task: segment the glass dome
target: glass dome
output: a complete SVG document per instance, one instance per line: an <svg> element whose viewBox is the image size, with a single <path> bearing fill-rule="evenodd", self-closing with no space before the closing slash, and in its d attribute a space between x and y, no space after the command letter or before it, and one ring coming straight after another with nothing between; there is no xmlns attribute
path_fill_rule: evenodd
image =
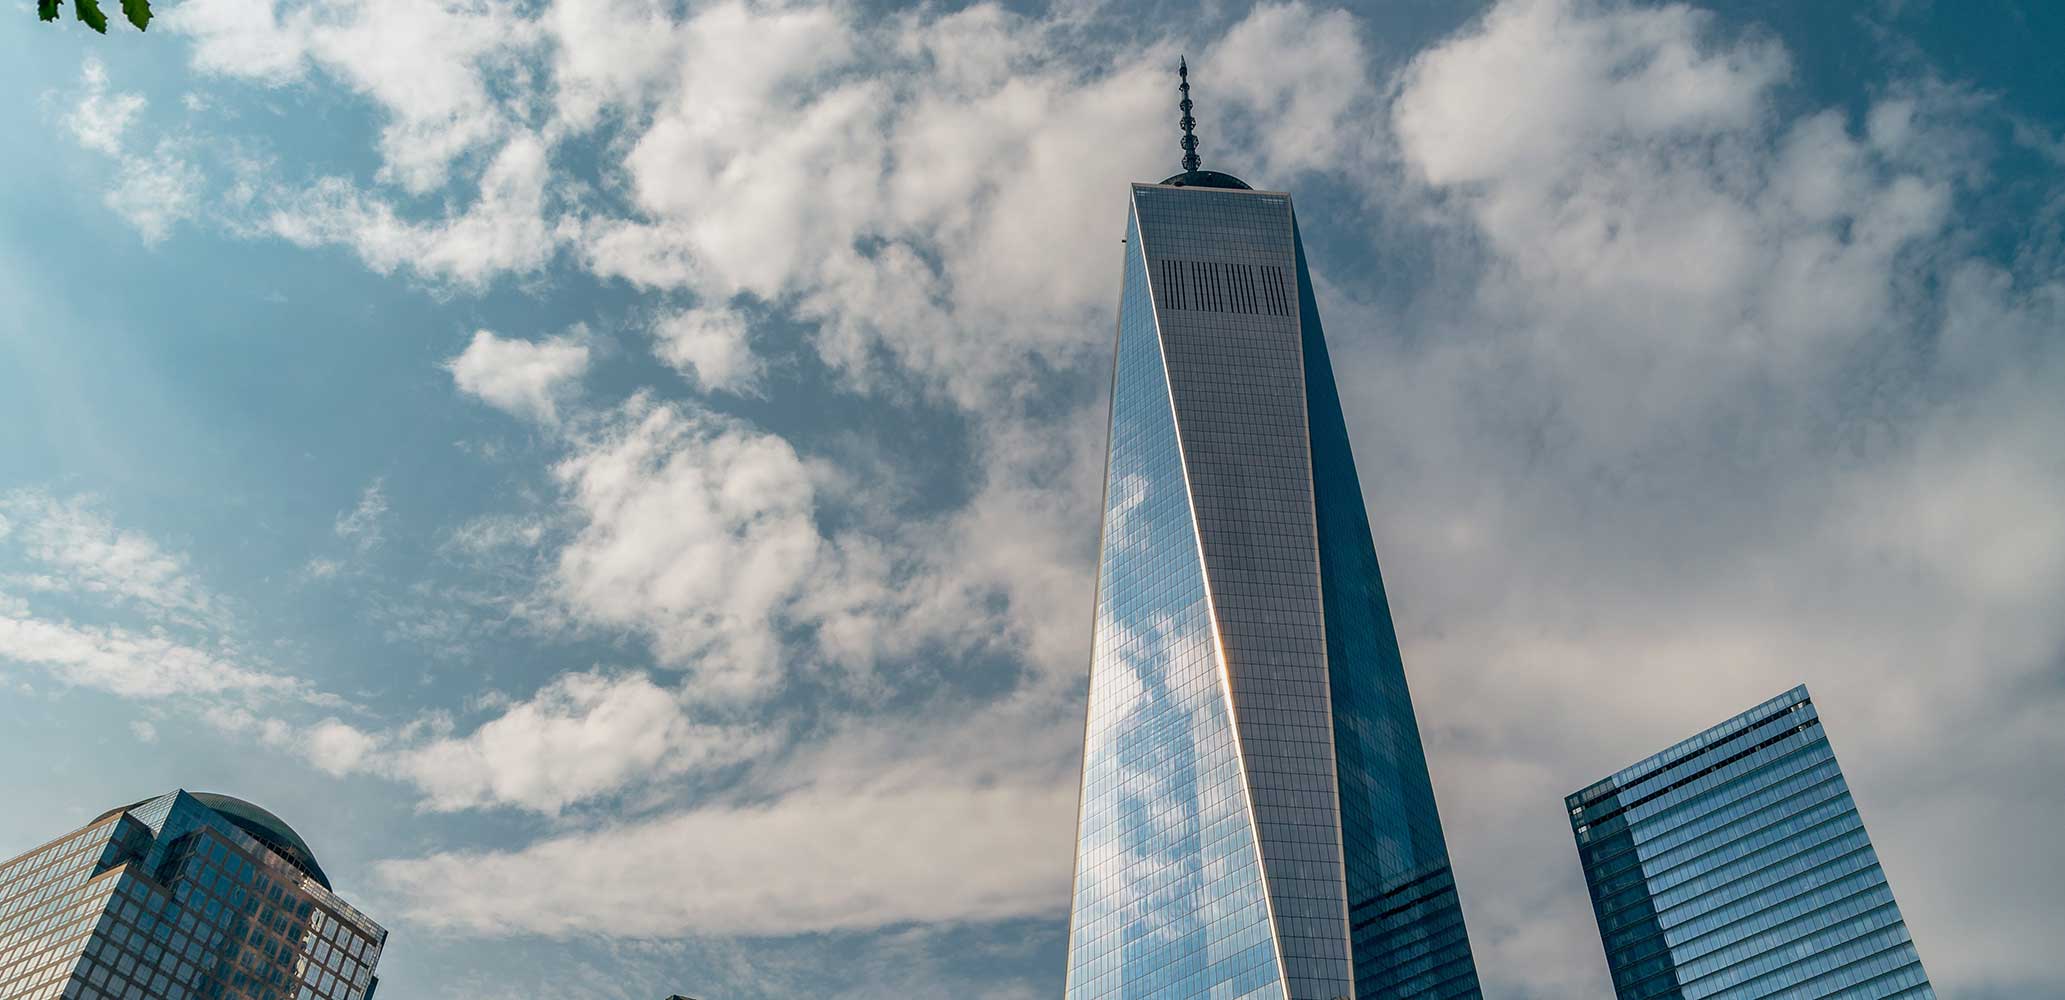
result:
<svg viewBox="0 0 2065 1000"><path fill-rule="evenodd" d="M193 797L222 816L303 871L326 889L332 888L330 883L305 841L286 823L265 809L241 799L216 793L190 792Z"/></svg>

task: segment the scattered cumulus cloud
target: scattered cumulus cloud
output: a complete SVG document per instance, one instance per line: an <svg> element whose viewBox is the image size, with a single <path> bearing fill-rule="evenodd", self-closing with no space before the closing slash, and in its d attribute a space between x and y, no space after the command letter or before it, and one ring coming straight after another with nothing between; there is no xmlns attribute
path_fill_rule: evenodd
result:
<svg viewBox="0 0 2065 1000"><path fill-rule="evenodd" d="M338 244L353 250L369 268L386 275L404 269L427 280L467 290L483 290L492 277L508 272L529 273L544 267L555 250L557 235L544 215L550 171L547 149L533 134L515 134L493 156L480 179L477 199L439 219L419 220L397 210L393 204L345 177L329 175L301 188L271 183L263 190L268 205L256 227L304 248Z"/></svg>
<svg viewBox="0 0 2065 1000"><path fill-rule="evenodd" d="M755 392L763 363L752 350L748 320L734 309L686 309L662 318L653 327L654 353L659 359L706 389L740 393Z"/></svg>
<svg viewBox="0 0 2065 1000"><path fill-rule="evenodd" d="M36 489L0 493L0 506L12 531L0 532L0 559L24 568L0 573L0 663L29 668L63 687L101 692L121 698L155 702L176 710L292 711L299 705L337 702L301 678L285 673L243 643L228 604L197 579L183 555L133 528L117 527L92 496L62 498ZM149 743L156 735L155 723L141 721L131 728L138 739Z"/></svg>
<svg viewBox="0 0 2065 1000"><path fill-rule="evenodd" d="M489 330L479 330L462 353L445 363L458 389L506 412L552 425L558 421L557 399L589 368L590 350L584 337L575 332L535 342L497 336Z"/></svg>
<svg viewBox="0 0 2065 1000"><path fill-rule="evenodd" d="M507 807L554 815L574 806L742 762L778 746L780 734L768 725L751 728L696 720L690 702L641 673L614 675L591 671L560 674L523 700L501 702L492 717L462 735L448 716L432 714L390 730L371 730L331 717L311 726L297 747L318 769L337 776L365 771L412 784L420 791L422 809L438 812Z"/></svg>
<svg viewBox="0 0 2065 1000"><path fill-rule="evenodd" d="M448 543L457 550L475 555L484 555L508 548L528 549L537 546L544 538L549 526L544 518L519 515L484 515L465 522L453 531Z"/></svg>
<svg viewBox="0 0 2065 1000"><path fill-rule="evenodd" d="M536 30L507 3L440 2L403 7L367 2L300 4L263 0L255 5L237 0L199 0L165 13L165 27L194 40L193 64L201 72L275 85L305 80L313 70L363 96L390 116L380 132L381 178L418 194L443 184L452 160L505 136L512 128L510 117L489 95L489 73L515 68L514 58L530 49Z"/></svg>
<svg viewBox="0 0 2065 1000"><path fill-rule="evenodd" d="M80 101L66 118L66 124L80 145L112 157L122 153L122 136L147 106L145 96L135 93L110 93L105 65L98 58L90 56L84 61Z"/></svg>
<svg viewBox="0 0 2065 1000"><path fill-rule="evenodd" d="M176 223L194 218L199 210L204 183L201 171L186 158L178 145L168 140L162 143L149 155L124 156L115 186L104 198L106 205L134 227L147 245L156 245L167 237Z"/></svg>
<svg viewBox="0 0 2065 1000"><path fill-rule="evenodd" d="M547 814L630 786L665 781L689 773L748 758L774 744L777 733L695 722L682 698L641 674L612 677L593 672L563 674L525 701L513 705L463 738L442 738L402 752L394 766L422 789L428 809L453 810L489 805L513 805Z"/></svg>
<svg viewBox="0 0 2065 1000"><path fill-rule="evenodd" d="M80 98L64 122L81 146L114 159L120 170L103 202L136 229L147 245L156 245L166 238L174 224L196 216L203 193L204 179L199 169L188 159L184 143L170 137L160 140L149 153L131 152L124 138L148 105L142 94L111 92L106 66L96 57L89 56L84 62Z"/></svg>
<svg viewBox="0 0 2065 1000"><path fill-rule="evenodd" d="M807 612L801 601L808 593L841 605L864 599L867 581L846 576L839 548L820 534L813 517L816 482L810 470L785 440L712 412L636 399L601 433L580 445L554 469L581 526L558 554L553 583L559 598L581 621L635 630L648 637L657 660L690 669L693 683L715 695L762 695L781 677L781 630Z"/></svg>
<svg viewBox="0 0 2065 1000"><path fill-rule="evenodd" d="M809 932L872 930L908 923L947 924L1040 916L1065 909L1071 858L1067 831L1075 815L1075 769L1063 751L1080 736L1046 724L1027 726L1047 710L1022 697L928 714L924 726L845 725L800 753L777 756L756 770L733 793L645 818L608 822L505 850L440 853L381 864L375 876L395 905L418 921L470 934L570 936L597 933L634 937L701 935L786 936ZM522 879L542 867L572 875L561 879ZM648 906L622 905L633 897L662 901ZM681 843L697 843L705 849L681 852Z"/></svg>
<svg viewBox="0 0 2065 1000"><path fill-rule="evenodd" d="M585 935L599 932L624 937L674 937L689 934L769 936L877 929L910 922L955 923L1052 914L1065 907L1071 855L1042 827L1025 818L1073 812L1074 788L1054 783L1037 789L1005 784L980 790L820 790L793 796L774 805L713 807L586 832L551 836L512 852L448 852L380 863L374 874L403 914L425 925L475 934Z"/></svg>
<svg viewBox="0 0 2065 1000"><path fill-rule="evenodd" d="M360 769L379 744L376 737L331 716L307 729L302 746L309 762L331 776L342 776Z"/></svg>
<svg viewBox="0 0 2065 1000"><path fill-rule="evenodd" d="M375 183L334 175L304 185L265 179L251 230L305 246L345 245L379 273L408 272L436 286L482 292L499 276L536 274L566 249L596 277L688 294L701 305L660 321L658 356L707 388L750 393L760 366L740 317L719 304L739 299L777 306L765 315L819 327L812 348L858 385L914 380L972 407L1033 367L1083 362L1105 339L1088 335L1115 289L1111 260L1082 251L1109 244L1114 190L1168 162L1166 72L1175 48L1150 42L1107 64L1085 65L1072 21L1024 17L990 4L869 19L849 7L716 3L681 16L645 0L566 0L529 13L505 4L431 4L405 17L374 16L365 2L271 5L269 19L232 17L222 0L198 0L167 21L195 39L197 68L274 84L319 69L365 96L387 123ZM1291 179L1364 148L1377 91L1348 14L1283 3L1256 9L1209 54L1240 68L1217 95L1215 149ZM597 188L549 185L557 151L606 127L616 139ZM478 185L438 217L420 218L382 188L418 195L442 187L456 168ZM551 71L533 78L513 69L543 55ZM247 61L260 36L280 57ZM1064 173L1079 180L1063 185L1025 182ZM1073 249L1028 255L1026 246ZM437 30L436 42L406 33Z"/></svg>
<svg viewBox="0 0 2065 1000"><path fill-rule="evenodd" d="M244 693L300 694L304 686L298 680L244 664L233 650L218 650L191 644L154 632L140 632L116 626L80 626L58 621L8 614L0 616L0 659L40 667L61 683L104 691L124 697L142 699Z"/></svg>
<svg viewBox="0 0 2065 1000"><path fill-rule="evenodd" d="M865 507L884 502L778 435L689 403L660 403L642 393L567 441L568 452L553 469L566 519L563 538L556 536L541 601L526 606L541 621L641 635L659 664L683 671L688 689L705 698L745 702L764 701L799 679L877 693L892 681L877 674L885 664L901 664L914 654L942 655L994 646L1030 651L1042 676L1082 641L1078 629L1042 617L1080 615L1084 604L1068 597L1088 583L1071 555L1085 545L1067 529L1082 506L1038 493L1036 485L1058 475L1077 483L1094 481L1093 462L1069 448L1089 438L1089 425L1021 431L1036 441L1002 440L1018 449L1019 463L981 484L975 504L944 518L887 513L829 528L820 518L826 506ZM1024 617L1006 613L1013 600Z"/></svg>
<svg viewBox="0 0 2065 1000"><path fill-rule="evenodd" d="M103 596L137 609L155 620L195 623L218 621L225 612L220 599L200 583L189 568L184 554L167 549L142 532L116 527L89 496L61 498L36 490L18 490L0 495L0 509L11 513L21 526L16 542L44 571L32 576L34 589L82 591Z"/></svg>

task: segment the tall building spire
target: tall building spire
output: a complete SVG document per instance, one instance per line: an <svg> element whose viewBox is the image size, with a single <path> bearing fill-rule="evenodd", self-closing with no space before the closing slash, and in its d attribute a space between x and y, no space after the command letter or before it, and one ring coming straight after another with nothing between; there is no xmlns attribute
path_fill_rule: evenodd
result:
<svg viewBox="0 0 2065 1000"><path fill-rule="evenodd" d="M1193 131L1196 123L1192 115L1193 103L1189 97L1190 87L1187 78L1187 58L1179 56L1179 76L1181 83L1179 88L1182 94L1180 105L1181 113L1180 125L1183 130L1181 145L1185 152L1182 162L1183 167L1186 172L1198 171L1202 162L1196 152L1198 141Z"/></svg>

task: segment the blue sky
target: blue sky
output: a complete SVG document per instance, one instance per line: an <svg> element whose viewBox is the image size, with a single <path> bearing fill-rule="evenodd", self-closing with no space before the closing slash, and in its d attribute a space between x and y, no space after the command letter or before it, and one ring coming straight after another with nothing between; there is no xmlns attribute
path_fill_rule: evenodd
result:
<svg viewBox="0 0 2065 1000"><path fill-rule="evenodd" d="M750 997L1047 997L1059 994L1105 401L1126 184L1174 171L1174 57L1192 59L1205 164L1296 195L1479 963L1492 995L1575 999L1607 991L1560 796L1802 680L1814 690L1927 966L1948 996L2064 994L2065 878L2050 833L2065 819L2065 621L2065 69L2065 24L2049 5L1596 3L1187 5L668 4L638 0L177 0L146 35L37 25L25 3L0 28L11 151L0 203L0 758L8 761L0 855L29 847L114 805L178 786L244 795L296 823L345 893L393 930L382 996Z"/></svg>

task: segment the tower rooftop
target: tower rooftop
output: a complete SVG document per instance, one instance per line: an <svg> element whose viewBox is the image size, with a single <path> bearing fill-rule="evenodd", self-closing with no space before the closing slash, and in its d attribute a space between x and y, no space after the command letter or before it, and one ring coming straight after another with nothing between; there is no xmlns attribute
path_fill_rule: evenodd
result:
<svg viewBox="0 0 2065 1000"><path fill-rule="evenodd" d="M1236 177L1222 172L1209 170L1188 170L1165 179L1160 184L1174 186L1252 190L1251 185Z"/></svg>

